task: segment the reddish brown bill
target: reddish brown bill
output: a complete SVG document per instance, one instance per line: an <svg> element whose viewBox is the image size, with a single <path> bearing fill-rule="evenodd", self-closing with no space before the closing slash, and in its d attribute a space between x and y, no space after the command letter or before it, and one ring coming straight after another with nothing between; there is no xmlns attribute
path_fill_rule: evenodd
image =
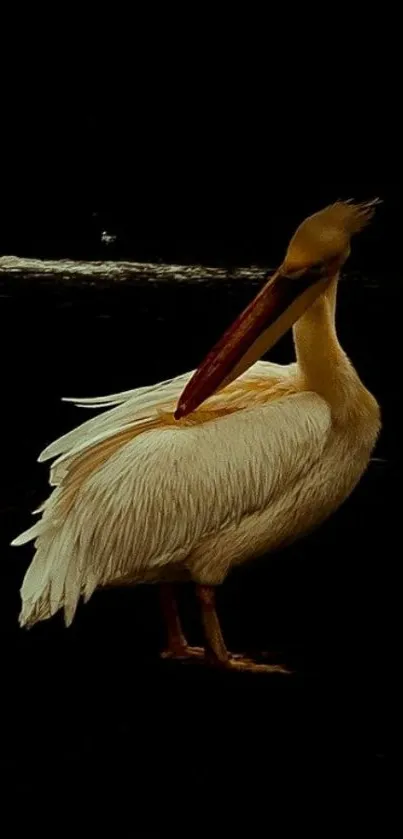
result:
<svg viewBox="0 0 403 839"><path fill-rule="evenodd" d="M328 282L328 277L321 278L318 273L308 271L297 278L285 275L279 268L257 295L235 321L226 331L202 362L180 396L174 416L177 420L189 414L210 396L236 378L262 356L301 315L313 301L325 288Z"/></svg>

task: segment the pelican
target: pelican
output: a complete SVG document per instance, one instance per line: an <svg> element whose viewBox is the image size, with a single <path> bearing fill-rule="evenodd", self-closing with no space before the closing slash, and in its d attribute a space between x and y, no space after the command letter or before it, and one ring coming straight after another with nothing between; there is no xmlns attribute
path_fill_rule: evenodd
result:
<svg viewBox="0 0 403 839"><path fill-rule="evenodd" d="M80 407L103 408L98 414L46 447L38 461L54 460L50 470L51 495L36 512L42 514L33 526L13 541L13 546L35 540L35 553L22 584L20 625L27 627L52 617L63 607L66 626L71 625L81 595L86 603L98 587L159 582L167 635L166 656L180 659L201 658L210 665L233 670L287 672L281 665L263 664L227 651L215 606L215 591L233 567L287 545L314 528L335 511L350 494L365 471L381 427L380 407L362 382L338 341L335 324L336 292L341 268L349 256L352 236L362 230L373 216L378 199L364 203L338 201L304 220L291 239L283 262L196 370L152 386L98 398L67 400ZM205 648L190 648L182 629L173 584L191 580L196 586L205 637ZM291 326L297 360L285 366L259 360Z"/></svg>

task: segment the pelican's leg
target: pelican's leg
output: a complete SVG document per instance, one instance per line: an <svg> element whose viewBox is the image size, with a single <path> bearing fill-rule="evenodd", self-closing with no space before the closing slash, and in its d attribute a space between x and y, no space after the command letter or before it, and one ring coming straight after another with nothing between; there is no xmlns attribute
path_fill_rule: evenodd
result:
<svg viewBox="0 0 403 839"><path fill-rule="evenodd" d="M245 657L229 653L225 644L215 606L215 592L213 586L203 585L198 585L197 590L201 606L202 617L206 639L206 656L213 665L226 669L231 669L240 671L259 672L274 672L285 673L289 672L284 667L277 665L273 665L259 664Z"/></svg>
<svg viewBox="0 0 403 839"><path fill-rule="evenodd" d="M188 645L186 638L183 632L179 615L178 608L172 584L160 584L161 604L162 610L167 631L167 648L162 654L162 658L188 659L186 658L201 658L206 654L203 648L192 647Z"/></svg>

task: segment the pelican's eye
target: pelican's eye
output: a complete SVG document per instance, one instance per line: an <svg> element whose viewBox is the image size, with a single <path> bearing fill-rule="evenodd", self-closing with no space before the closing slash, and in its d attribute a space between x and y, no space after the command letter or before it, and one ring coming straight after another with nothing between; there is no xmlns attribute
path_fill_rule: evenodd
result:
<svg viewBox="0 0 403 839"><path fill-rule="evenodd" d="M313 275L319 278L326 273L326 265L322 260L315 263L310 264L302 268L295 268L291 271L286 269L287 276L293 279L305 278L307 275L311 276Z"/></svg>
<svg viewBox="0 0 403 839"><path fill-rule="evenodd" d="M323 261L320 261L309 266L309 273L316 274L319 276L326 270L326 267Z"/></svg>

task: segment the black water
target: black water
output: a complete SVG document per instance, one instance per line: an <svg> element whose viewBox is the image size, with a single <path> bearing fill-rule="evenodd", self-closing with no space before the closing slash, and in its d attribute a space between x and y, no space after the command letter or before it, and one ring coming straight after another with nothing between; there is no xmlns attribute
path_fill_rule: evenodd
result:
<svg viewBox="0 0 403 839"><path fill-rule="evenodd" d="M341 341L384 411L384 428L368 472L351 498L320 530L285 552L249 565L233 574L217 594L227 645L234 650L272 649L296 671L288 678L213 673L198 666L161 662L158 656L163 640L156 591L152 588L96 593L88 605L80 608L73 626L66 632L59 617L28 632L18 629L19 588L33 548L9 549L9 541L30 523L30 513L47 495L47 468L36 463L37 454L47 443L89 415L60 401L62 396L97 395L155 382L194 367L214 340L251 297L260 283L220 281L178 283L42 284L2 276L0 289L2 381L2 465L0 477L1 546L2 760L7 781L19 789L32 786L37 778L49 789L64 772L78 788L90 776L106 794L110 784L122 782L137 811L146 810L150 823L159 818L155 800L170 808L187 799L195 809L220 797L223 781L230 784L232 806L240 790L252 789L256 804L267 806L268 789L273 781L287 789L291 776L323 780L330 771L342 779L357 772L381 777L388 754L393 589L395 585L394 500L396 491L395 462L400 432L393 382L398 383L398 308L402 302L400 279L392 271L347 275L340 285L338 321ZM185 622L193 641L202 640L192 590L182 591ZM286 363L293 353L289 335L269 354L271 359Z"/></svg>

